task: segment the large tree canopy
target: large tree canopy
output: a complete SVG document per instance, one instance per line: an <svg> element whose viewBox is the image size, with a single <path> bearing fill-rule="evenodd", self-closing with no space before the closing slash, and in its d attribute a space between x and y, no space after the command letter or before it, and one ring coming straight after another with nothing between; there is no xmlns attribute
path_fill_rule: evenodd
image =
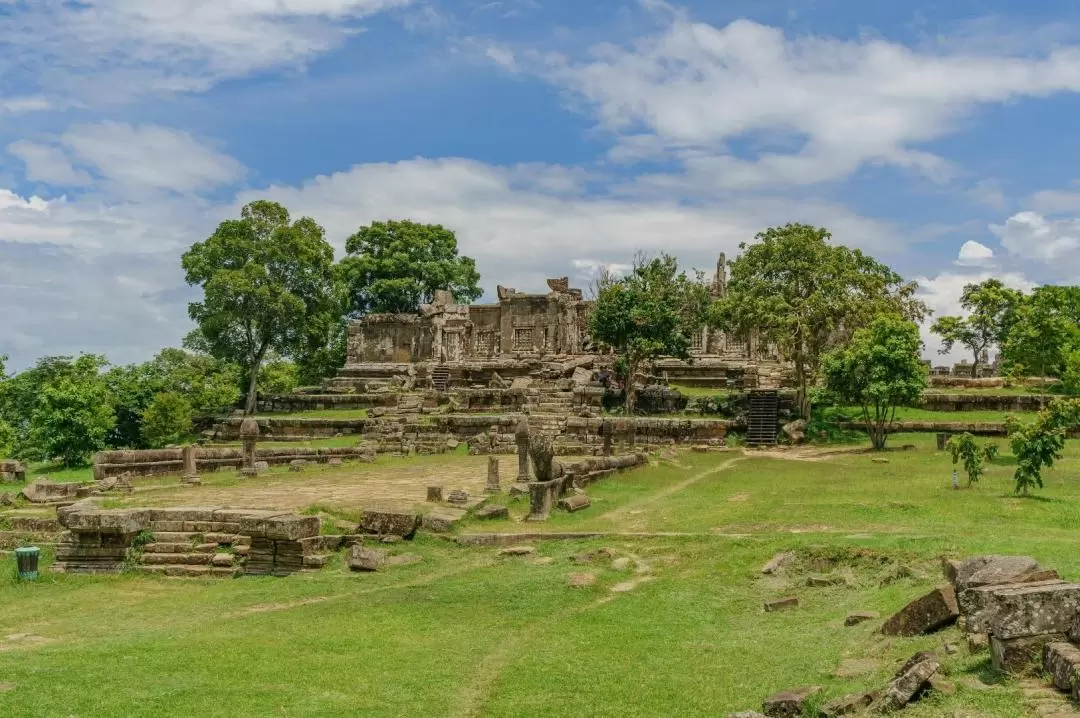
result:
<svg viewBox="0 0 1080 718"><path fill-rule="evenodd" d="M827 388L843 402L860 406L862 418L874 448L880 450L884 449L897 407L916 404L927 385L927 371L920 357L922 346L918 326L895 315L884 315L877 318L867 327L857 330L849 344L830 353L824 358L824 371Z"/></svg>
<svg viewBox="0 0 1080 718"><path fill-rule="evenodd" d="M688 359L692 334L703 327L709 299L705 285L678 271L676 260L667 254L647 261L638 259L632 272L626 277L604 284L600 289L589 318L590 335L595 342L614 350L626 366L626 412L633 413L636 394L634 383L635 374L643 362L666 356Z"/></svg>
<svg viewBox="0 0 1080 718"><path fill-rule="evenodd" d="M977 284L969 284L964 287L961 297L961 306L968 312L967 316L945 316L937 318L930 330L942 338L941 354L948 354L958 342L973 354L972 377L977 376L983 355L993 347L1001 347L1023 296L1020 292L1006 287L1000 280L992 278Z"/></svg>
<svg viewBox="0 0 1080 718"><path fill-rule="evenodd" d="M243 207L240 219L225 220L207 240L194 244L182 259L188 283L203 287L203 301L189 304L189 314L199 327L188 344L206 349L213 357L240 365L248 379L246 413L255 411L259 369L268 352L289 357L311 344L313 327L326 327L337 306L334 300L333 249L326 240L323 228L307 216L291 223L287 209L276 203L258 200Z"/></svg>
<svg viewBox="0 0 1080 718"><path fill-rule="evenodd" d="M457 240L454 232L441 226L391 220L362 227L346 240L346 255L339 264L340 277L348 297L348 310L355 315L374 313L416 313L422 303L431 303L436 290L449 290L458 302L468 303L483 295L478 283L480 278L473 259L458 254Z"/></svg>
<svg viewBox="0 0 1080 718"><path fill-rule="evenodd" d="M800 413L808 418L810 410L808 391L819 375L823 354L850 338L853 332L880 314L896 314L910 321L921 321L927 313L926 306L914 297L917 285L905 281L891 269L858 250L831 244L828 230L802 224L792 224L758 233L755 244L741 244L742 254L731 262L727 295L711 309L711 322L732 333L746 337L757 330L759 341L774 344L785 358L793 363Z"/></svg>
<svg viewBox="0 0 1080 718"><path fill-rule="evenodd" d="M1039 376L1062 376L1070 354L1080 348L1080 286L1039 286L1020 301L1011 316L1001 349L1003 363L1009 372Z"/></svg>

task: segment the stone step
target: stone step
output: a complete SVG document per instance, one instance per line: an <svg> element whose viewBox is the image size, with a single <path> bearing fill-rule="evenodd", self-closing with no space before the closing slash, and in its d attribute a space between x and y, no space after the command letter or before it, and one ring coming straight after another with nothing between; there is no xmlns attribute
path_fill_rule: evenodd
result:
<svg viewBox="0 0 1080 718"><path fill-rule="evenodd" d="M163 575L173 577L203 577L230 578L236 575L238 570L236 567L218 567L206 565L145 565L137 567L137 571L141 573Z"/></svg>
<svg viewBox="0 0 1080 718"><path fill-rule="evenodd" d="M250 537L233 533L211 532L207 533L195 532L154 532L154 543L164 543L193 545L197 543L215 544L250 545Z"/></svg>
<svg viewBox="0 0 1080 718"><path fill-rule="evenodd" d="M145 565L208 565L210 564L214 554L210 553L145 553L141 558L141 563Z"/></svg>

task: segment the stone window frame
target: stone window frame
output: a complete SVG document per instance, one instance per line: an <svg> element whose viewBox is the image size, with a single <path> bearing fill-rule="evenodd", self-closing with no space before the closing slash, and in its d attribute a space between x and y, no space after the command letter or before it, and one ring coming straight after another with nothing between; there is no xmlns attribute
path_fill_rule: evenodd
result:
<svg viewBox="0 0 1080 718"><path fill-rule="evenodd" d="M535 351L535 335L533 326L519 326L514 328L513 342L512 351ZM529 338L527 342L521 341L525 337Z"/></svg>

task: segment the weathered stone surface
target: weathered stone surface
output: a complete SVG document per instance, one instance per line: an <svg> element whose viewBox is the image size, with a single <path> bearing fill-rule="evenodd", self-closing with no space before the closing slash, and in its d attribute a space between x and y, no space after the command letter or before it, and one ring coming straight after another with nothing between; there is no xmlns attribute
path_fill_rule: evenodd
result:
<svg viewBox="0 0 1080 718"><path fill-rule="evenodd" d="M952 624L959 615L955 592L951 585L946 584L910 603L886 621L881 630L884 635L905 636L913 636L931 632Z"/></svg>
<svg viewBox="0 0 1080 718"><path fill-rule="evenodd" d="M529 495L529 485L526 483L516 482L510 486L508 493L511 498L520 498Z"/></svg>
<svg viewBox="0 0 1080 718"><path fill-rule="evenodd" d="M804 442L806 437L807 422L803 419L799 419L783 425L782 430L792 444L800 444Z"/></svg>
<svg viewBox="0 0 1080 718"><path fill-rule="evenodd" d="M796 555L792 550L774 555L762 568L760 573L769 575L778 573L791 566L795 563Z"/></svg>
<svg viewBox="0 0 1080 718"><path fill-rule="evenodd" d="M508 556L520 556L531 555L535 553L536 549L531 546L522 545L520 546L513 546L504 548L499 551L499 555Z"/></svg>
<svg viewBox="0 0 1080 718"><path fill-rule="evenodd" d="M594 585L596 582L597 578L595 574L587 572L571 573L567 579L568 586L572 588L582 588Z"/></svg>
<svg viewBox="0 0 1080 718"><path fill-rule="evenodd" d="M265 473L269 471L269 463L265 461L253 461L253 467L256 473Z"/></svg>
<svg viewBox="0 0 1080 718"><path fill-rule="evenodd" d="M990 585L967 589L959 594L958 599L959 606L965 622L965 630L970 633L989 633L993 622L1002 609L1002 598L1009 592L1016 589L1031 588L1065 583L1057 579L1021 584Z"/></svg>
<svg viewBox="0 0 1080 718"><path fill-rule="evenodd" d="M233 565L234 558L232 554L228 553L217 553L219 554L214 554L211 560L211 565L219 567L229 567Z"/></svg>
<svg viewBox="0 0 1080 718"><path fill-rule="evenodd" d="M1073 621L1080 609L1080 584L1065 583L1046 585L1029 585L996 592L993 596L1000 606L991 623L989 634L1002 640L1048 633L1066 633L1072 626Z"/></svg>
<svg viewBox="0 0 1080 718"><path fill-rule="evenodd" d="M934 691L946 695L953 695L957 692L957 687L955 683L944 678L940 674L936 674L928 680L929 687Z"/></svg>
<svg viewBox="0 0 1080 718"><path fill-rule="evenodd" d="M434 503L439 503L443 501L443 486L427 486L426 501Z"/></svg>
<svg viewBox="0 0 1080 718"><path fill-rule="evenodd" d="M1080 677L1080 649L1071 643L1065 642L1052 642L1044 645L1043 662L1044 671L1051 677L1055 688L1062 691L1072 692Z"/></svg>
<svg viewBox="0 0 1080 718"><path fill-rule="evenodd" d="M25 465L16 460L0 460L0 481L7 482L20 482L25 481L26 475L26 470Z"/></svg>
<svg viewBox="0 0 1080 718"><path fill-rule="evenodd" d="M453 505L463 506L468 504L469 496L466 491L459 489L451 490L446 497L446 502Z"/></svg>
<svg viewBox="0 0 1080 718"><path fill-rule="evenodd" d="M770 718L795 718L803 716L807 700L823 690L820 686L810 686L782 691L767 698L763 703L763 713Z"/></svg>
<svg viewBox="0 0 1080 718"><path fill-rule="evenodd" d="M1033 558L1026 556L1007 556L987 555L964 559L955 568L955 577L952 581L959 592L980 586L1014 583L1021 577L1039 569L1038 564Z"/></svg>
<svg viewBox="0 0 1080 718"><path fill-rule="evenodd" d="M878 692L866 692L862 693L851 694L830 700L823 705L819 714L824 718L835 718L856 713L870 706L878 696Z"/></svg>
<svg viewBox="0 0 1080 718"><path fill-rule="evenodd" d="M835 575L812 575L807 578L807 586L812 587L826 587L840 585L846 582L843 576Z"/></svg>
<svg viewBox="0 0 1080 718"><path fill-rule="evenodd" d="M386 559L386 555L384 551L368 548L360 544L354 544L350 549L347 562L350 569L356 571L370 572L377 571L384 563Z"/></svg>
<svg viewBox="0 0 1080 718"><path fill-rule="evenodd" d="M443 533L451 531L457 523L461 521L466 515L464 511L457 512L446 510L424 514L422 518L422 525L425 530L437 533Z"/></svg>
<svg viewBox="0 0 1080 718"><path fill-rule="evenodd" d="M289 470L293 472L300 472L304 470L307 465L307 461L302 459L298 459L290 461L289 466Z"/></svg>
<svg viewBox="0 0 1080 718"><path fill-rule="evenodd" d="M985 650L989 648L989 635L985 633L971 633L967 635L967 645L969 653L977 653Z"/></svg>
<svg viewBox="0 0 1080 718"><path fill-rule="evenodd" d="M591 504L589 497L583 493L565 496L557 502L558 507L571 513L579 511L589 507Z"/></svg>
<svg viewBox="0 0 1080 718"><path fill-rule="evenodd" d="M874 703L873 710L877 713L887 713L901 709L909 703L918 693L926 688L928 682L940 668L940 663L932 654L921 652L909 659L883 691L881 697Z"/></svg>
<svg viewBox="0 0 1080 718"><path fill-rule="evenodd" d="M767 612L774 612L792 609L798 607L799 603L798 597L790 596L766 602L763 609Z"/></svg>
<svg viewBox="0 0 1080 718"><path fill-rule="evenodd" d="M378 510L372 510L363 512L360 523L360 529L363 533L379 535L395 535L408 539L414 535L420 523L420 518L416 513Z"/></svg>
<svg viewBox="0 0 1080 718"><path fill-rule="evenodd" d="M332 457L327 462L328 466L335 467L341 467L344 463L342 458L338 457Z"/></svg>
<svg viewBox="0 0 1080 718"><path fill-rule="evenodd" d="M1050 633L1040 635L1003 639L996 636L991 636L990 641L992 664L996 670L1012 675L1020 675L1031 674L1041 669L1041 659L1045 644L1066 641L1065 633Z"/></svg>
<svg viewBox="0 0 1080 718"><path fill-rule="evenodd" d="M756 711L740 711L740 712L728 714L727 718L769 718L763 714Z"/></svg>
<svg viewBox="0 0 1080 718"><path fill-rule="evenodd" d="M263 538L275 541L295 541L299 539L318 535L320 528L319 518L315 516L302 516L294 514L286 514L277 516L262 516L242 517L239 521L240 533L250 536Z"/></svg>
<svg viewBox="0 0 1080 718"><path fill-rule="evenodd" d="M482 507L475 512L475 516L479 519L488 520L492 520L505 519L509 518L509 512L507 507L499 505L487 505Z"/></svg>
<svg viewBox="0 0 1080 718"><path fill-rule="evenodd" d="M46 503L53 501L75 498L81 484L73 483L57 483L45 478L38 478L20 491L21 495L32 503Z"/></svg>
<svg viewBox="0 0 1080 718"><path fill-rule="evenodd" d="M132 535L147 528L150 524L150 511L142 509L120 509L106 510L95 509L75 512L66 514L63 525L71 531L109 534Z"/></svg>
<svg viewBox="0 0 1080 718"><path fill-rule="evenodd" d="M877 612L867 611L865 612L854 612L846 616L845 621L845 626L854 626L870 620L875 620L879 618L879 614Z"/></svg>

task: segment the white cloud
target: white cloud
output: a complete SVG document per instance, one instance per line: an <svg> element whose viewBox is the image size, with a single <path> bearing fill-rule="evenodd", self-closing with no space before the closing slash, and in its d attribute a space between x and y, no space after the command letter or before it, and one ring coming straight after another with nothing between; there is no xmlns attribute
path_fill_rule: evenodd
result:
<svg viewBox="0 0 1080 718"><path fill-rule="evenodd" d="M27 96L17 97L10 97L0 98L0 110L9 114L20 114L47 110L52 108L52 103L46 98L39 96Z"/></svg>
<svg viewBox="0 0 1080 718"><path fill-rule="evenodd" d="M106 122L73 126L61 137L61 143L85 164L93 166L104 180L118 184L128 190L153 189L193 192L233 182L241 178L245 171L241 163L202 142L186 132L156 125L132 125L124 123Z"/></svg>
<svg viewBox="0 0 1080 718"><path fill-rule="evenodd" d="M7 152L23 161L26 167L26 175L29 180L64 187L87 185L91 183L91 177L84 171L75 169L70 160L60 148L23 140L8 144Z"/></svg>
<svg viewBox="0 0 1080 718"><path fill-rule="evenodd" d="M1049 219L1037 212L1025 211L1016 214L1008 218L1003 225L991 225L990 230L1000 238L1002 246L1012 254L1020 257L1048 262L1056 262L1075 253L1080 246L1080 219L1071 218L1061 219Z"/></svg>
<svg viewBox="0 0 1080 718"><path fill-rule="evenodd" d="M957 171L947 161L919 147L952 131L958 119L978 105L1080 90L1080 48L1060 45L1041 57L1012 57L990 53L922 52L872 37L849 41L820 36L786 37L782 30L741 19L721 28L691 20L686 13L659 4L671 18L659 34L640 38L627 48L606 43L592 48L589 59L581 60L553 54L526 53L527 68L568 91L576 103L583 103L620 142L613 156L624 160L664 151L684 162L695 182L722 188L768 187L780 184L804 185L845 178L869 163L913 169L938 181L948 180ZM734 142L748 142L754 158L731 149Z"/></svg>
<svg viewBox="0 0 1080 718"><path fill-rule="evenodd" d="M241 77L264 70L300 64L337 47L358 30L357 21L376 13L408 5L412 0L179 0L152 3L145 0L86 0L77 4L59 0L36 0L14 5L0 25L0 45L13 61L8 72L27 82L45 85L47 90L94 101L127 99L148 91L176 92L205 90L223 79Z"/></svg>
<svg viewBox="0 0 1080 718"><path fill-rule="evenodd" d="M969 240L960 248L957 261L957 265L968 266L983 266L993 262L994 256L993 250L978 242Z"/></svg>
<svg viewBox="0 0 1080 718"><path fill-rule="evenodd" d="M490 46L485 51L485 55L494 62L510 72L517 72L518 68L514 53L508 49L496 46Z"/></svg>

